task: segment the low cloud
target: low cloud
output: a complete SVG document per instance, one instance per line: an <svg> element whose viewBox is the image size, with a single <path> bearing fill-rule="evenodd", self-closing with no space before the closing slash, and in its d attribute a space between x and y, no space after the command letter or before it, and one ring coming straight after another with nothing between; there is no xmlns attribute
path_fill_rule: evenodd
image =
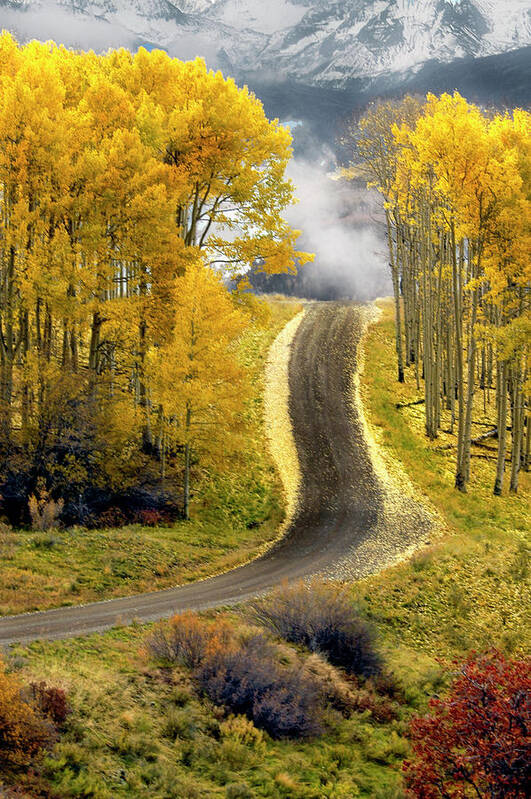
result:
<svg viewBox="0 0 531 799"><path fill-rule="evenodd" d="M300 5L296 5L288 0L230 0L227 0L213 16L224 23L239 30L250 29L262 34L269 35L284 30L297 24L302 20L308 9Z"/></svg>
<svg viewBox="0 0 531 799"><path fill-rule="evenodd" d="M38 8L25 11L1 8L0 27L11 31L16 38L23 42L33 39L44 41L52 40L59 44L79 49L92 49L99 52L115 47L135 48L135 35L127 31L120 25L101 20L83 14L73 14L54 4L51 8Z"/></svg>
<svg viewBox="0 0 531 799"><path fill-rule="evenodd" d="M351 298L359 300L373 299L389 292L390 286L382 225L378 218L378 204L373 194L342 180L334 180L335 159L331 151L324 149L315 152L311 159L296 158L289 166L289 175L295 185L299 203L287 212L287 218L292 227L301 230L300 248L316 254L315 263L305 266L301 271L301 282L307 295L322 299Z"/></svg>

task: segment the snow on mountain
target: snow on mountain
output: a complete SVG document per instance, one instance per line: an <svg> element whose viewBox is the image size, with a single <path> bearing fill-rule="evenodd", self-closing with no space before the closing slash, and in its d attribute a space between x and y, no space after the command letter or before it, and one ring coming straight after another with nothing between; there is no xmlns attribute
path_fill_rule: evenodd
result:
<svg viewBox="0 0 531 799"><path fill-rule="evenodd" d="M253 30L267 35L296 26L305 17L306 9L300 5L296 5L288 0L248 0L218 0L211 5L209 14L211 18L215 18L239 31L246 30Z"/></svg>
<svg viewBox="0 0 531 799"><path fill-rule="evenodd" d="M531 44L531 9L529 0L0 0L0 26L13 30L22 39L34 37L59 39L66 44L104 49L112 44L159 46L180 57L204 56L211 66L220 66L238 77L288 79L308 84L342 87L355 77L369 81L381 75L418 69L430 59L447 62L464 57L476 57L504 52Z"/></svg>
<svg viewBox="0 0 531 799"><path fill-rule="evenodd" d="M175 0L174 5L183 12L187 14L200 14L210 9L215 4L216 0Z"/></svg>

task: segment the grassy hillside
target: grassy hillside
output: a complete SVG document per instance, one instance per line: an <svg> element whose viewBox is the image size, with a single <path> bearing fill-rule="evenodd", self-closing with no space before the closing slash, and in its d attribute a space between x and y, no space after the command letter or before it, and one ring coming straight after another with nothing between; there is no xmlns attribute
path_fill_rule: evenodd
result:
<svg viewBox="0 0 531 799"><path fill-rule="evenodd" d="M253 389L248 411L250 427L255 433L247 439L245 452L229 473L207 476L194 501L191 522L178 522L170 527L147 527L136 525L115 529L88 530L83 528L37 533L25 530L12 531L0 525L0 615L44 609L57 606L77 604L167 587L206 577L240 564L251 558L263 544L273 539L283 514L282 490L266 444L262 410L264 365L271 344L281 329L301 308L295 301L270 302L271 322L265 327L254 327L245 336L241 346L241 356L251 372Z"/></svg>
<svg viewBox="0 0 531 799"><path fill-rule="evenodd" d="M406 695L406 704L393 706L398 718L386 723L377 723L369 710L353 713L349 719L332 710L328 711L326 736L308 741L275 741L248 722L232 723L230 715L195 693L187 670L163 668L154 664L142 647L146 628L115 631L81 640L49 644L34 644L28 649L15 649L12 663L25 674L65 688L74 709L60 742L45 760L40 783L51 796L144 799L249 799L256 797L296 797L302 799L350 799L355 796L376 799L400 799L401 763L409 748L403 736L411 709L424 707L427 696L440 685L441 672L437 665L421 658L411 675L404 669L401 679ZM220 624L224 617L242 629L242 619L219 613L214 616ZM286 656L295 649L285 645ZM18 782L27 786L25 778L18 777Z"/></svg>

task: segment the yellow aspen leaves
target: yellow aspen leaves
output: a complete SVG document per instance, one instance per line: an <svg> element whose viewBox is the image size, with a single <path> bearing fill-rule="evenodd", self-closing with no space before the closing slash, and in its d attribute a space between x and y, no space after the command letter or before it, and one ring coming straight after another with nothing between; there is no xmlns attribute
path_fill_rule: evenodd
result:
<svg viewBox="0 0 531 799"><path fill-rule="evenodd" d="M404 380L405 368L413 366L418 389L423 380L427 435L434 440L440 431L444 413L449 411L450 433L456 428L456 487L465 492L471 476L471 449L475 419L478 415L477 388L483 391L482 413L487 418L491 391L496 401L490 418L497 441L495 494L502 493L510 427L511 491L517 491L519 469L529 468L531 437L529 380L530 372L531 204L531 114L521 109L503 114L488 113L456 94L428 95L423 105L412 98L374 105L361 121L357 151L370 183L382 193L395 298L399 380Z"/></svg>
<svg viewBox="0 0 531 799"><path fill-rule="evenodd" d="M115 50L100 56L33 41L21 48L7 32L0 37L0 435L1 460L23 459L32 475L33 463L53 463L54 474L45 474L50 489L74 473L77 479L119 485L124 478L123 464L130 453L159 462L166 456L161 430L176 452L188 442L196 454L210 447L199 443L199 429L213 413L217 426L230 427L229 382L235 411L242 402L244 376L229 351L248 315L237 309L219 276L241 273L257 258L268 273L287 271L312 257L296 250L297 234L285 222L281 213L294 201L292 185L284 173L291 154L291 134L277 122L267 120L261 102L245 88L207 69L202 59L184 63L161 52ZM187 338L190 324L201 330L203 344L197 354ZM190 425L182 427L183 408L190 410Z"/></svg>

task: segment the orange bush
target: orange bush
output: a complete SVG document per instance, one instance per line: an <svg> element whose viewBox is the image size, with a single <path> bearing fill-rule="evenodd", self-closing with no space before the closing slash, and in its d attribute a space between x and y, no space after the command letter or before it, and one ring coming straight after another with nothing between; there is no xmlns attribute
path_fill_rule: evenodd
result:
<svg viewBox="0 0 531 799"><path fill-rule="evenodd" d="M39 714L23 697L21 684L15 676L6 673L3 665L0 660L0 768L21 768L30 764L35 757L54 740L55 732L52 724Z"/></svg>
<svg viewBox="0 0 531 799"><path fill-rule="evenodd" d="M207 624L194 612L185 612L175 616L168 622L164 622L156 626L146 640L146 645L151 655L161 660L179 664L188 668L194 669L201 665L205 659L220 648L225 651L229 647L232 635L229 627L225 623Z"/></svg>

